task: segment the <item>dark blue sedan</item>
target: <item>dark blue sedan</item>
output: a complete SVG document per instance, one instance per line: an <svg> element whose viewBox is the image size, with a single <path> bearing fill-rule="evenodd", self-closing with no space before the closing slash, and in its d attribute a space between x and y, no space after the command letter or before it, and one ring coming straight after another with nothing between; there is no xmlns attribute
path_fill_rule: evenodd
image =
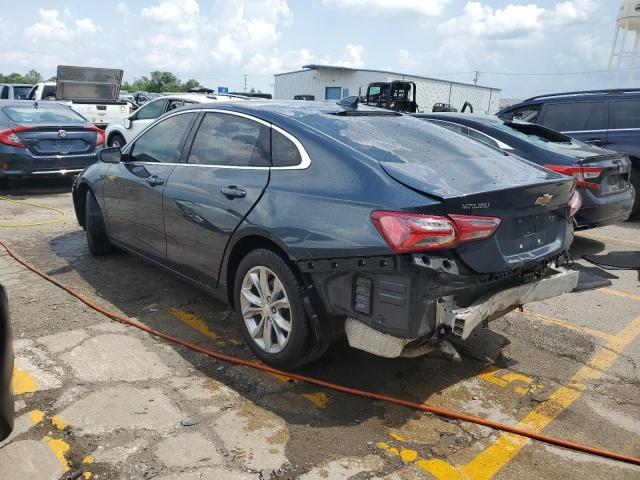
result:
<svg viewBox="0 0 640 480"><path fill-rule="evenodd" d="M374 108L307 102L254 102L190 105L162 116L124 147L101 150L100 161L84 170L73 186L73 198L78 222L86 229L89 251L95 255L107 254L115 246L139 256L195 284L236 308L243 335L254 353L266 363L290 369L320 357L330 341L345 333L351 346L385 357L422 354L437 346L456 357L451 338L466 340L477 327L527 302L552 297L574 289L578 272L551 269L564 263L573 236L572 217L580 206L574 179L537 166L411 116Z"/></svg>
<svg viewBox="0 0 640 480"><path fill-rule="evenodd" d="M97 161L97 152L103 146L105 139L104 131L100 130L66 105L50 102L0 101L0 186L6 186L8 179L30 177L52 177L76 174L89 165Z"/></svg>
<svg viewBox="0 0 640 480"><path fill-rule="evenodd" d="M582 201L582 207L575 217L576 227L582 229L597 227L627 220L631 214L633 208L635 195L631 182L631 163L627 155L588 144L537 124L510 120L503 120L493 115L477 115L450 113L423 113L416 116L457 132L496 148L501 149L510 154L515 154L544 167L575 178Z"/></svg>

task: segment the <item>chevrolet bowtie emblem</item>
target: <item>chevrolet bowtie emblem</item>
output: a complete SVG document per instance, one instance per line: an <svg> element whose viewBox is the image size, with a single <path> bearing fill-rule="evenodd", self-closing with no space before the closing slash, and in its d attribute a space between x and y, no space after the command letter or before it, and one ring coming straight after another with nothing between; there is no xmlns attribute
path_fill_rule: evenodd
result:
<svg viewBox="0 0 640 480"><path fill-rule="evenodd" d="M550 203L554 196L550 194L544 194L536 199L535 201L535 205L544 206L545 206Z"/></svg>

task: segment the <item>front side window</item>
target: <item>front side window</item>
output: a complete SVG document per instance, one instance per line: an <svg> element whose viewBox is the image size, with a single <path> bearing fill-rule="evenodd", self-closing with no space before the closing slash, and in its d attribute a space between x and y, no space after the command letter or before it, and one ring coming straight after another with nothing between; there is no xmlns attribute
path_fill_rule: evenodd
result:
<svg viewBox="0 0 640 480"><path fill-rule="evenodd" d="M184 101L182 100L170 100L166 111L168 112L172 110L176 109L184 105Z"/></svg>
<svg viewBox="0 0 640 480"><path fill-rule="evenodd" d="M8 99L9 87L7 86L3 86L2 89L1 93L0 98L4 99Z"/></svg>
<svg viewBox="0 0 640 480"><path fill-rule="evenodd" d="M290 140L280 133L272 129L271 149L272 155L272 162L274 167L287 167L296 166L300 164L302 160L298 149Z"/></svg>
<svg viewBox="0 0 640 480"><path fill-rule="evenodd" d="M136 115L136 119L155 119L159 117L163 112L164 107L166 100L158 100L156 101L150 102L141 108Z"/></svg>
<svg viewBox="0 0 640 480"><path fill-rule="evenodd" d="M264 167L269 166L269 128L257 122L235 115L220 113L207 113L202 122L194 139L188 160L189 164L247 167Z"/></svg>
<svg viewBox="0 0 640 480"><path fill-rule="evenodd" d="M496 148L500 148L500 146L493 138L478 131L470 128L468 131L468 135L473 138L481 142Z"/></svg>
<svg viewBox="0 0 640 480"><path fill-rule="evenodd" d="M613 103L614 107L614 128L618 129L627 128L640 128L640 100L626 100L624 101L616 101Z"/></svg>
<svg viewBox="0 0 640 480"><path fill-rule="evenodd" d="M190 125L196 114L192 113L186 113L173 116L159 122L153 126L139 137L132 148L130 156L132 161L145 162L168 163L178 163L180 157L182 141L185 136Z"/></svg>
<svg viewBox="0 0 640 480"><path fill-rule="evenodd" d="M503 118L507 118L511 120L517 120L534 123L537 123L538 117L541 109L541 105L530 105L528 106L522 107L511 111L500 117Z"/></svg>

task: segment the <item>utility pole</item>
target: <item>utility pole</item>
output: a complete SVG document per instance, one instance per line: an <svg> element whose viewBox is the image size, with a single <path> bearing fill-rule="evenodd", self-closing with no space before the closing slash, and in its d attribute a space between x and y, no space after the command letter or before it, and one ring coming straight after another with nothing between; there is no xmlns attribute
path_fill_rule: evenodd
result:
<svg viewBox="0 0 640 480"><path fill-rule="evenodd" d="M247 74L244 74L244 91L246 94L247 90Z"/></svg>
<svg viewBox="0 0 640 480"><path fill-rule="evenodd" d="M474 85L477 85L478 79L479 74L480 72L476 70L475 72Z"/></svg>

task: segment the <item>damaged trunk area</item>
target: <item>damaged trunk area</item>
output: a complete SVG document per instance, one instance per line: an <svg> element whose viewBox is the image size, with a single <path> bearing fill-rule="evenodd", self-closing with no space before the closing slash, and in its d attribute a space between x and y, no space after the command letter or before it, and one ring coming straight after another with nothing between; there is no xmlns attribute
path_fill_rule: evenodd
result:
<svg viewBox="0 0 640 480"><path fill-rule="evenodd" d="M336 323L344 322L344 331L351 346L387 358L422 355L438 347L454 359L459 357L449 339L466 340L473 331L484 323L498 318L526 303L550 298L572 291L578 283L578 272L563 269L569 258L566 251L537 262L531 262L489 274L477 274L450 252L434 253L398 255L383 257L349 258L303 261L298 264L317 300L314 304L322 305L316 320L316 332L320 338L327 338L342 333L342 328L336 328Z"/></svg>

